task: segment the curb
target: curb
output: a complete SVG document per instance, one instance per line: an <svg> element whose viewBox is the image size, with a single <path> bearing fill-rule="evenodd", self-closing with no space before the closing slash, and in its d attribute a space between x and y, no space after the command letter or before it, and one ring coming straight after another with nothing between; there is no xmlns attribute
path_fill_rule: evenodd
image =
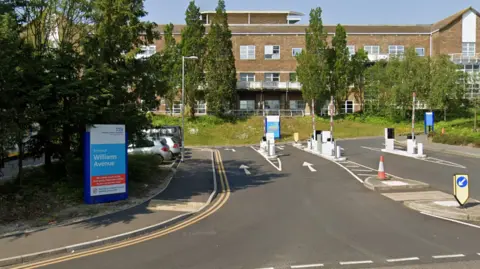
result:
<svg viewBox="0 0 480 269"><path fill-rule="evenodd" d="M86 221L92 220L96 218L102 217L128 210L146 203L148 202L156 196L160 194L167 189L177 170L181 162L178 160L176 160L170 169L170 171L166 178L165 182L158 191L148 197L137 203L121 209L106 213L84 218L77 219L73 221L64 221L64 222L52 225L47 225L25 230L21 231L17 231L8 233L0 234L0 239L3 238L13 236L20 236L52 228L75 224Z"/></svg>
<svg viewBox="0 0 480 269"><path fill-rule="evenodd" d="M0 259L0 267L16 265L16 264L25 263L55 255L71 253L80 250L101 246L129 239L153 232L160 229L165 228L186 219L192 215L204 210L211 202L215 197L217 193L217 188L216 171L214 168L213 175L213 181L214 189L205 204L199 209L195 211L185 213L165 221L146 227L125 233L104 238L63 247L18 256ZM170 182L177 170L176 168L171 170L172 175L169 181ZM146 203L156 196L156 195L143 202L130 208ZM168 183L167 186L162 190L157 195L164 191L169 185ZM180 163L177 159L178 164L177 169ZM214 157L212 149L212 157ZM214 161L212 158L212 166ZM107 215L114 213L104 214Z"/></svg>
<svg viewBox="0 0 480 269"><path fill-rule="evenodd" d="M476 154L472 154L459 151L444 149L436 149L431 147L427 144L424 144L424 149L440 153L446 153L464 157L480 158L480 155ZM406 145L406 143L402 141L397 141L395 142L401 145Z"/></svg>
<svg viewBox="0 0 480 269"><path fill-rule="evenodd" d="M384 185L386 186L379 185L381 186L376 186L371 182L378 179L374 178L376 177L368 177L364 182L364 186L367 188L371 190L380 192L385 191L395 191L410 190L414 190L427 189L430 187L429 184L418 181L408 179L398 178L399 181L404 181L410 184L405 186L392 186ZM410 185L411 182L413 184L411 185ZM394 179L396 178L391 178Z"/></svg>
<svg viewBox="0 0 480 269"><path fill-rule="evenodd" d="M454 219L458 220L471 221L480 221L480 213L479 215L475 214L475 215L467 213L455 212L439 209L433 206L424 203L420 203L417 201L407 201L403 203L405 204L404 205L409 208L417 211L426 213L437 216Z"/></svg>

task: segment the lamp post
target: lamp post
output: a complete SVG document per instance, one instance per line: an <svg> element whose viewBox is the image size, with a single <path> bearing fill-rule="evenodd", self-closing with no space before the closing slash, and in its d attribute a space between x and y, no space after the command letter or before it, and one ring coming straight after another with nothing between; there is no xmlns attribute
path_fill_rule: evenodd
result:
<svg viewBox="0 0 480 269"><path fill-rule="evenodd" d="M182 101L181 113L182 115L182 141L181 158L181 162L184 162L184 156L185 140L184 131L185 133L184 111L185 103L184 99L185 93L185 59L192 59L194 60L199 58L196 56L182 56L182 97L181 95Z"/></svg>

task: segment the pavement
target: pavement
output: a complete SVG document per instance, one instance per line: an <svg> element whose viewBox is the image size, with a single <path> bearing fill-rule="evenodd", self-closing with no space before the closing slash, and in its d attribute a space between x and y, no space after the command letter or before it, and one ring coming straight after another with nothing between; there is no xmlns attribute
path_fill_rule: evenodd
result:
<svg viewBox="0 0 480 269"><path fill-rule="evenodd" d="M418 143L423 143L425 148L434 151L447 153L476 158L480 158L480 148L476 148L467 146L460 146L436 143L429 141L426 135L420 135L416 137ZM395 139L400 143L406 144L406 136L402 136Z"/></svg>
<svg viewBox="0 0 480 269"><path fill-rule="evenodd" d="M22 261L22 255L53 250L49 255L69 252L88 247L104 244L103 239L113 242L136 236L144 232L149 232L167 225L168 220L175 220L183 215L197 211L208 201L214 189L212 169L212 153L208 151L193 150L186 155L187 162L180 164L174 177L165 191L156 196L151 200L145 203L127 210L69 225L59 226L24 234L8 236L0 238L0 266L11 263L12 260L1 260L9 258L16 257L13 261ZM135 231L147 227L152 228L141 231ZM23 257L23 260L29 259L34 257ZM151 227L159 224L164 226ZM84 242L86 246L79 246Z"/></svg>

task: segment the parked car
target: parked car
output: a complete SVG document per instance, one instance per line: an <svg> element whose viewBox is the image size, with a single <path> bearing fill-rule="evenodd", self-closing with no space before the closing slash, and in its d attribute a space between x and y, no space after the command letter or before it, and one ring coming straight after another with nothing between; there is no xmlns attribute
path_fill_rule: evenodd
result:
<svg viewBox="0 0 480 269"><path fill-rule="evenodd" d="M174 156L178 156L181 152L181 139L180 139L175 136L161 136L160 139L165 139L170 149L170 150Z"/></svg>
<svg viewBox="0 0 480 269"><path fill-rule="evenodd" d="M144 132L150 134L153 138L157 139L159 137L167 136L171 137L175 137L179 139L181 146L182 132L182 128L179 126L175 126L171 125L173 126L168 126L154 127L147 129L149 130L144 130Z"/></svg>
<svg viewBox="0 0 480 269"><path fill-rule="evenodd" d="M173 159L173 155L171 150L167 143L166 139L162 139L155 141L148 137L138 139L129 145L127 152L130 154L154 154L159 156L162 158L162 162L165 161L169 161Z"/></svg>

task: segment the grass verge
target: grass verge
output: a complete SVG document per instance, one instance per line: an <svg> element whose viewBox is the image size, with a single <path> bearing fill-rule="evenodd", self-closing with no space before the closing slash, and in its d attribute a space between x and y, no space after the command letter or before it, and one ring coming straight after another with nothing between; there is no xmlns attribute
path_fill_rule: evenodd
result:
<svg viewBox="0 0 480 269"><path fill-rule="evenodd" d="M22 224L27 222L31 225L38 226L71 218L88 216L97 214L112 207L115 203L99 205L84 205L83 200L83 191L82 164L79 159L67 165L68 176L66 176L64 166L60 163L54 163L52 169L47 170L43 167L25 169L25 177L21 185L11 182L0 185L0 226L18 222ZM141 197L154 187L162 183L170 170L159 166L161 162L160 157L149 155L129 155L128 163L129 195L132 199Z"/></svg>
<svg viewBox="0 0 480 269"><path fill-rule="evenodd" d="M461 118L446 122L442 121L435 124L435 133L431 133L429 136L431 137L433 142L454 145L458 145L478 147L480 148L480 132L473 130L474 122L473 124L473 119ZM442 135L442 128L446 132Z"/></svg>

